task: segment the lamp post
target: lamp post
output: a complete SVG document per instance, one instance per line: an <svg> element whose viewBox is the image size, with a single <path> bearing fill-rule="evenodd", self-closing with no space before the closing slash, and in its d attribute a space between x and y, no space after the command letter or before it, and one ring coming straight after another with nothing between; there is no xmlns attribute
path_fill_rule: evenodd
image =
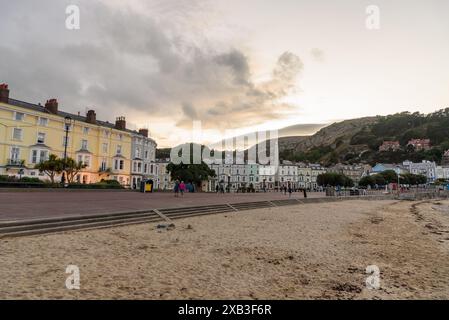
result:
<svg viewBox="0 0 449 320"><path fill-rule="evenodd" d="M65 129L65 135L64 152L63 167L63 171L61 181L62 184L65 185L66 177L66 166L67 152L68 138L68 134L72 119L70 116L66 116L64 119Z"/></svg>

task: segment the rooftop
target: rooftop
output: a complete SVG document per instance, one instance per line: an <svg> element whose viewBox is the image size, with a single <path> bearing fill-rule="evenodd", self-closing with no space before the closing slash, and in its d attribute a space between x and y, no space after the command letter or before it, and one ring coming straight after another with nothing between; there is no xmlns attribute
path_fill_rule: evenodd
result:
<svg viewBox="0 0 449 320"><path fill-rule="evenodd" d="M68 116L76 121L88 123L87 121L87 117L82 115L74 114L58 110L56 115L50 112L41 104L35 104L14 99L10 98L9 97L8 104L26 109L51 115L55 115L64 118ZM142 135L138 131L134 130L126 129L116 129L115 124L107 121L96 120L96 124L102 127L123 131L138 135ZM150 137L149 139L153 140Z"/></svg>

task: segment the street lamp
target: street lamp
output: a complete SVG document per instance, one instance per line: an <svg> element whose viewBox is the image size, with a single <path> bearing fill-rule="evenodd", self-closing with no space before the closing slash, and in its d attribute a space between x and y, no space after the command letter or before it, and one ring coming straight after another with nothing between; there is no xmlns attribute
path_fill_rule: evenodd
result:
<svg viewBox="0 0 449 320"><path fill-rule="evenodd" d="M63 171L61 181L63 185L65 185L66 177L66 166L67 152L68 138L68 134L70 127L72 119L70 116L66 116L64 119L65 129L65 135L64 152L63 167Z"/></svg>

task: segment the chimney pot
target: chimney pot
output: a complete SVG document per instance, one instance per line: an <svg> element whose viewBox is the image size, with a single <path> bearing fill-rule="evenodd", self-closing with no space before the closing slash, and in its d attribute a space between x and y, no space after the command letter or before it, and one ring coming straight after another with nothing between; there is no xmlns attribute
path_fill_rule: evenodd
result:
<svg viewBox="0 0 449 320"><path fill-rule="evenodd" d="M149 130L147 129L139 129L139 134L143 136L148 137Z"/></svg>
<svg viewBox="0 0 449 320"><path fill-rule="evenodd" d="M122 117L117 117L116 120L115 124L115 128L119 130L125 130L126 128L126 121L124 116L120 116Z"/></svg>
<svg viewBox="0 0 449 320"><path fill-rule="evenodd" d="M96 114L94 110L88 110L86 117L86 122L93 124L96 124Z"/></svg>
<svg viewBox="0 0 449 320"><path fill-rule="evenodd" d="M58 103L57 99L53 99L55 98L47 100L47 101L45 105L45 109L49 112L53 114L58 114Z"/></svg>
<svg viewBox="0 0 449 320"><path fill-rule="evenodd" d="M9 103L9 91L8 84L4 83L0 84L0 102L7 103Z"/></svg>

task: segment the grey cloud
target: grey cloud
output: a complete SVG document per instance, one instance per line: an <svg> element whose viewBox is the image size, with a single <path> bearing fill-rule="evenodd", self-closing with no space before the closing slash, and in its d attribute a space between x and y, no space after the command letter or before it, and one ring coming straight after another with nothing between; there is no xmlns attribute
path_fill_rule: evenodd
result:
<svg viewBox="0 0 449 320"><path fill-rule="evenodd" d="M223 54L216 57L216 61L220 64L230 67L235 77L236 84L241 85L245 85L249 84L249 78L250 74L249 67L247 59L243 53L237 50L233 50L227 53Z"/></svg>
<svg viewBox="0 0 449 320"><path fill-rule="evenodd" d="M196 120L198 117L197 113L194 107L189 103L183 103L182 106L182 110L185 116L193 120Z"/></svg>
<svg viewBox="0 0 449 320"><path fill-rule="evenodd" d="M202 34L194 34L198 41L191 41L192 36L188 29L180 31L177 27L177 16L193 18L202 6L193 6L193 11L182 15L177 12L174 19L165 19L166 14L155 16L150 14L115 8L106 2L81 0L75 1L81 8L81 31L69 31L64 28L65 7L68 3L61 1L41 0L37 6L35 1L21 1L16 6L9 2L7 9L0 12L0 29L9 31L4 37L0 45L0 82L10 83L12 97L34 102L41 102L51 97L57 97L65 110L76 112L92 106L96 109L99 118L112 121L115 116L124 114L133 122L133 110L146 114L150 120L155 116L167 116L167 109L179 127L190 126L192 120L203 120L203 127L220 127L233 128L279 117L279 111L289 110L292 106L276 103L277 99L283 98L294 85L296 76L302 69L302 62L296 55L286 52L280 56L274 68L272 79L261 83L254 83L251 78L249 57L238 48L217 49L212 38L201 41ZM188 26L184 20L182 26Z"/></svg>

